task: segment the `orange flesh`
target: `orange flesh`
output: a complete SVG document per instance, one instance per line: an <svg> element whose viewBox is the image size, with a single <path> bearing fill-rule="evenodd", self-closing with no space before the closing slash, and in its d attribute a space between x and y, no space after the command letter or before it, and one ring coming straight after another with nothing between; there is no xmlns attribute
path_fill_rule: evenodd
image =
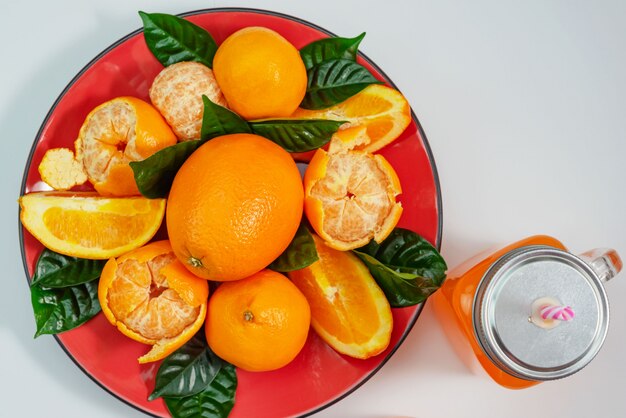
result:
<svg viewBox="0 0 626 418"><path fill-rule="evenodd" d="M122 322L131 330L149 339L157 340L174 337L182 333L185 328L194 322L198 315L199 308L190 306L181 299L177 292L169 288L166 278L159 271L176 259L173 253L160 255L145 263L130 259L119 264L114 278L108 291L108 297L109 307L117 319Z"/></svg>
<svg viewBox="0 0 626 418"><path fill-rule="evenodd" d="M356 153L331 155L328 163L327 176L318 181L311 189L311 196L321 200L324 212L324 231L336 239L347 242L358 240L366 238L384 222L394 204L389 197L387 191L390 187L390 183L383 172L379 169L374 159L365 154Z"/></svg>

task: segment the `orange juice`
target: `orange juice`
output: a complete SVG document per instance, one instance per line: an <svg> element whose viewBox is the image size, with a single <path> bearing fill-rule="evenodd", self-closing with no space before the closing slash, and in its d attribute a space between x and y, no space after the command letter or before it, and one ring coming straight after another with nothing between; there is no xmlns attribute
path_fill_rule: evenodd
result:
<svg viewBox="0 0 626 418"><path fill-rule="evenodd" d="M608 326L608 303L602 283L616 274L622 266L614 250L590 252L595 258L573 256L559 240L548 236L539 235L530 237L484 255L475 257L450 271L441 289L432 297L436 313L448 337L463 360L473 369L483 369L491 378L504 387L515 389L530 387L542 381L564 377L579 370L593 358L603 342ZM565 303L578 315L564 324L535 315L533 302L545 297ZM533 317L557 327L550 331L545 324L531 321ZM559 345L568 340L577 341L564 347Z"/></svg>

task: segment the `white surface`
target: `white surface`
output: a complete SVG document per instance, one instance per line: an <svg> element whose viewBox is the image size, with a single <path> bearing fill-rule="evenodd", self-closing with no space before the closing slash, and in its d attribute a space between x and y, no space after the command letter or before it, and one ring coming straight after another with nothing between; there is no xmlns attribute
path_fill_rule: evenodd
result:
<svg viewBox="0 0 626 418"><path fill-rule="evenodd" d="M425 129L437 162L443 193L443 253L451 267L495 243L507 243L534 233L553 234L577 253L598 246L614 247L626 257L626 186L624 118L626 107L626 3L618 1L589 2L567 1L384 1L242 1L238 3L211 1L126 1L86 2L81 0L33 1L4 0L0 3L2 56L0 71L0 132L2 147L2 284L0 298L0 417L62 416L67 417L144 417L93 384L65 355L50 336L33 340L34 322L17 243L17 200L23 167L34 136L53 101L77 71L109 44L141 25L136 10L175 13L207 7L246 6L270 9L304 18L343 36L368 31L361 49L386 71L408 98ZM320 417L530 417L535 416L626 417L626 399L623 394L626 371L626 273L607 285L612 304L610 332L602 350L590 366L571 378L521 391L509 391L468 372L447 343L429 305L408 338L384 368L354 394L316 415Z"/></svg>

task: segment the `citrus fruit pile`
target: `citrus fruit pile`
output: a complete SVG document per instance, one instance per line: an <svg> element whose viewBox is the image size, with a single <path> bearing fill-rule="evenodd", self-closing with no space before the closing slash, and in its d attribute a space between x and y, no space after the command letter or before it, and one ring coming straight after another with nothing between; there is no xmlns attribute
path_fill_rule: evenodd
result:
<svg viewBox="0 0 626 418"><path fill-rule="evenodd" d="M116 97L97 106L86 116L73 148L48 149L39 164L39 174L54 191L31 193L20 198L22 225L47 248L38 262L72 268L73 277L35 278L33 287L37 292L82 286L98 302L106 319L127 337L152 347L137 360L142 363L165 359L197 335L217 357L248 372L279 369L293 360L306 344L310 327L338 353L363 359L380 354L389 346L393 322L389 290L381 287L380 271L409 275L409 267L390 267L374 258L377 250L396 229L402 213L400 181L390 163L376 152L399 137L411 121L409 104L397 90L382 84L357 62L357 47L362 38L331 38L314 42L299 51L277 32L263 27L248 27L233 33L218 47L207 32L176 16L143 13L146 45L165 66L149 87L149 101L133 97ZM61 332L84 323L90 316L81 311L57 314L55 327L37 333ZM176 51L163 47L162 36L175 36L153 29L173 25L182 31ZM314 152L302 179L295 159L305 158ZM194 38L202 53L185 47L183 39ZM76 191L75 187L89 183L95 191ZM150 242L164 222L161 240Z"/></svg>

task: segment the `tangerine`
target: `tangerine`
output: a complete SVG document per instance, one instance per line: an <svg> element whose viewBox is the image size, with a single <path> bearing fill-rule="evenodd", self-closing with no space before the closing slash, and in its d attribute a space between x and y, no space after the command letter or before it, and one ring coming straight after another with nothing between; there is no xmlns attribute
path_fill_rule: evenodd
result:
<svg viewBox="0 0 626 418"><path fill-rule="evenodd" d="M294 112L304 97L307 86L307 73L303 62L297 49L288 41L275 31L262 27L247 27L232 34L220 45L214 57L213 64L214 74L230 108L247 120L278 117L288 117Z"/></svg>
<svg viewBox="0 0 626 418"><path fill-rule="evenodd" d="M281 274L270 270L263 270L247 278L234 282L223 283L217 289L209 301L205 329L208 344L218 356L240 368L250 371L266 371L280 368L292 361L301 350L307 339L311 316L309 304L297 287Z"/></svg>

